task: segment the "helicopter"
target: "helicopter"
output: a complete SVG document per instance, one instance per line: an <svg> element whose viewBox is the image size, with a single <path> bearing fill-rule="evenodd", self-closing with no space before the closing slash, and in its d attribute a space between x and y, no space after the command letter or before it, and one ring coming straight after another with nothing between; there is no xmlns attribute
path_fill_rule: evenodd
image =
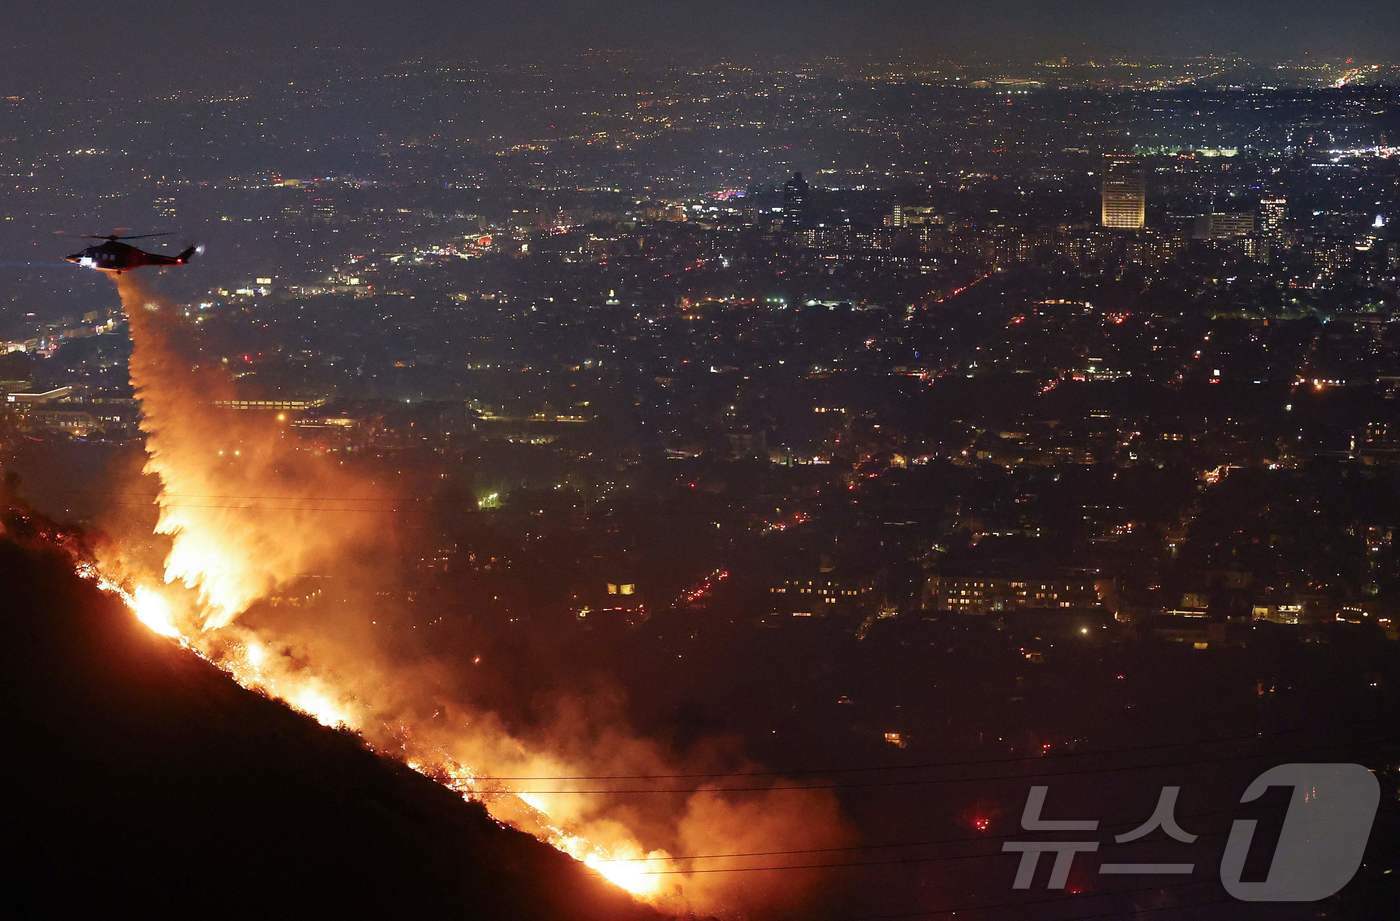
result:
<svg viewBox="0 0 1400 921"><path fill-rule="evenodd" d="M196 254L202 252L202 246L192 245L174 256L146 252L123 241L169 236L169 232L125 236L117 234L104 235L84 235L82 239L102 240L102 243L88 247L78 253L65 257L67 262L109 273L118 274L146 266L161 266L184 265Z"/></svg>

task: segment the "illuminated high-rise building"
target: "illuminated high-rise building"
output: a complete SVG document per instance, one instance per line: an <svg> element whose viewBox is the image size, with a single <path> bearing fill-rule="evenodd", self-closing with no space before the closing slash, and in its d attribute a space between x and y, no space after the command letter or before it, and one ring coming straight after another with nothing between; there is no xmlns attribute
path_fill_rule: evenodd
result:
<svg viewBox="0 0 1400 921"><path fill-rule="evenodd" d="M784 226L790 229L798 229L806 224L809 187L801 172L797 172L784 184L783 193L783 220Z"/></svg>
<svg viewBox="0 0 1400 921"><path fill-rule="evenodd" d="M1258 231L1262 237L1269 240L1276 241L1282 237L1287 213L1287 201L1284 197L1265 198L1259 202Z"/></svg>
<svg viewBox="0 0 1400 921"><path fill-rule="evenodd" d="M1114 229L1140 230L1145 227L1146 201L1146 182L1141 163L1136 156L1113 154L1106 156L1102 189L1102 227Z"/></svg>
<svg viewBox="0 0 1400 921"><path fill-rule="evenodd" d="M895 204L889 222L890 226L901 227L918 227L943 223L943 218L934 207L929 205Z"/></svg>
<svg viewBox="0 0 1400 921"><path fill-rule="evenodd" d="M1192 234L1196 239L1207 240L1226 240L1248 236L1254 233L1256 228L1256 217L1252 212L1214 212L1196 217Z"/></svg>

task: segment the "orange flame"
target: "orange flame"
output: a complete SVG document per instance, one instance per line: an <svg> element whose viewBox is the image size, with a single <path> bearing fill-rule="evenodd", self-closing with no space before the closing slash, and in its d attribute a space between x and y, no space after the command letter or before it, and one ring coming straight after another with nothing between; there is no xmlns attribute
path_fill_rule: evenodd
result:
<svg viewBox="0 0 1400 921"><path fill-rule="evenodd" d="M210 402L232 398L231 382L221 374L191 370L195 360L180 348L177 312L126 275L116 278L132 333L131 379L141 406L148 459L145 471L159 479L157 532L170 538L162 585L125 575L126 564L81 564L78 572L121 598L140 621L157 634L174 639L222 669L243 686L279 700L327 726L353 730L373 750L401 760L468 799L481 802L497 820L533 834L590 867L602 877L639 898L679 910L711 912L727 908L709 876L702 885L685 874L656 874L668 852L644 847L634 832L596 800L587 807L504 790L484 773L580 774L580 767L534 752L486 716L449 722L410 718L372 664L289 655L274 639L237 620L246 609L302 573L330 568L376 537L380 524L372 514L350 515L327 528L315 504L317 495L382 498L326 456L301 450L285 426L212 414ZM719 804L712 793L689 798L685 814L671 817L672 835L680 845L713 849L719 842L695 837L703 814L719 816L724 832L767 824L765 844L774 846L775 819ZM789 835L800 825L808 841L843 832L829 798L814 800L819 820L794 797ZM480 759L493 770L480 772L469 762Z"/></svg>
<svg viewBox="0 0 1400 921"><path fill-rule="evenodd" d="M135 616L148 628L159 635L171 638L180 639L182 635L173 618L173 611L169 602L154 589L148 586L140 585L132 592L128 603Z"/></svg>

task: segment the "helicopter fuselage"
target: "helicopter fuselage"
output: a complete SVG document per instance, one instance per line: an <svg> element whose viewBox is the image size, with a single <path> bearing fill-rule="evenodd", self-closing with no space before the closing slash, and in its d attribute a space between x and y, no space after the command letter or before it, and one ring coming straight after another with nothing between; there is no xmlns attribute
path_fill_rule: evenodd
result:
<svg viewBox="0 0 1400 921"><path fill-rule="evenodd" d="M104 272L116 274L147 266L185 265L196 252L194 246L175 256L150 253L117 240L108 240L66 257L67 262Z"/></svg>

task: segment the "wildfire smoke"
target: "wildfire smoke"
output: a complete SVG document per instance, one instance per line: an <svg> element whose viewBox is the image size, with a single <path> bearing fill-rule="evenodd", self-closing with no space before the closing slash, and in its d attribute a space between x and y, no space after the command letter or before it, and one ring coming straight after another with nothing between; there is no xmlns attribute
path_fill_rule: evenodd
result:
<svg viewBox="0 0 1400 921"><path fill-rule="evenodd" d="M178 581L198 593L202 630L227 626L254 601L299 575L368 547L381 532L367 516L346 515L330 529L320 520L318 496L332 495L343 501L383 498L376 490L347 473L326 456L295 449L284 427L239 419L236 412L216 408L234 397L231 379L217 368L192 367L175 307L151 293L131 274L116 276L134 344L129 366L132 385L141 407L148 459L145 471L160 480L158 533L171 537L165 568L166 582Z"/></svg>
<svg viewBox="0 0 1400 921"><path fill-rule="evenodd" d="M281 700L327 725L353 730L371 747L485 805L494 817L555 845L636 896L673 910L731 914L768 913L799 898L811 877L798 873L688 873L667 854L710 854L838 845L849 839L832 796L827 791L724 793L709 789L642 797L561 794L556 781L531 794L508 779L678 773L673 761L657 745L628 733L622 720L584 700L562 701L554 728L525 740L510 731L498 715L472 707L452 681L452 666L427 655L408 664L390 655L375 638L344 624L297 623L269 626L240 615L304 573L341 571L392 533L392 495L330 456L307 449L285 426L214 408L236 397L232 380L220 364L204 364L175 307L127 275L116 278L132 337L131 381L141 408L147 455L146 472L158 480L156 532L170 541L161 576L154 578L115 546L100 549L97 563L79 571L120 596L153 631L177 639L248 687ZM328 527L323 513L326 496L365 503ZM706 871L751 865L739 857L706 860Z"/></svg>

